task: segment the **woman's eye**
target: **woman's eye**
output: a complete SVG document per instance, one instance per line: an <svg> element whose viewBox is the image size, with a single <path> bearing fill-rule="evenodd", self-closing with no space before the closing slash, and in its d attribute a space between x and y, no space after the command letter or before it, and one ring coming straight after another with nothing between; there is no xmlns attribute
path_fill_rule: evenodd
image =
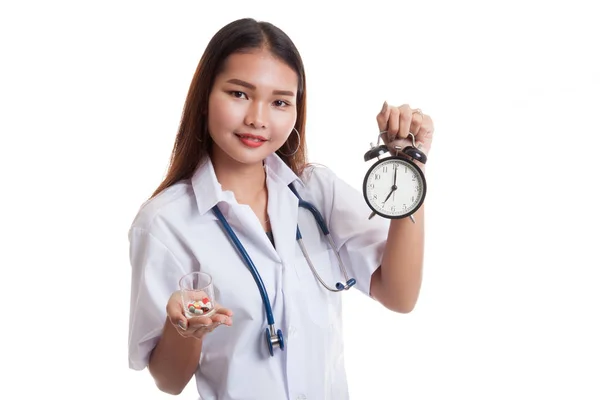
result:
<svg viewBox="0 0 600 400"><path fill-rule="evenodd" d="M246 96L244 92L238 91L234 91L230 92L231 95L237 98L246 98Z"/></svg>
<svg viewBox="0 0 600 400"><path fill-rule="evenodd" d="M287 105L288 105L288 103L284 101L280 100L276 100L274 103L275 106L278 107L283 107Z"/></svg>

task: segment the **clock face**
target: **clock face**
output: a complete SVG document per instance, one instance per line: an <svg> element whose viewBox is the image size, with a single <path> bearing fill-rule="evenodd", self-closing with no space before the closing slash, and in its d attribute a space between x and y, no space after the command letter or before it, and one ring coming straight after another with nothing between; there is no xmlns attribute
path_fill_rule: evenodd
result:
<svg viewBox="0 0 600 400"><path fill-rule="evenodd" d="M388 218L401 218L412 214L420 207L425 197L426 187L424 176L421 171L415 164L404 158L388 157L373 164L367 173L363 185L363 192L365 199L372 210L381 216Z"/></svg>

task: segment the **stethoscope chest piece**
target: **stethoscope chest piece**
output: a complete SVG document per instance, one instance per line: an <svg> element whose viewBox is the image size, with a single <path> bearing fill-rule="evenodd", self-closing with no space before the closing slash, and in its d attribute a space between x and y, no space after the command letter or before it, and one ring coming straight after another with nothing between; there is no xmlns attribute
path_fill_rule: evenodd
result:
<svg viewBox="0 0 600 400"><path fill-rule="evenodd" d="M274 328L272 325L268 328L266 328L266 336L269 352L272 357L274 354L274 346L279 345L280 349L284 351L284 338L281 329L278 329L276 333Z"/></svg>

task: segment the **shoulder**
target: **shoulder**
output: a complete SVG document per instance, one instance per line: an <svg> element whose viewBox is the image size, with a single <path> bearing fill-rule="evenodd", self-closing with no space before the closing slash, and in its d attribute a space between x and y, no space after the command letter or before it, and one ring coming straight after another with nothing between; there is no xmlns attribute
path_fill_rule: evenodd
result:
<svg viewBox="0 0 600 400"><path fill-rule="evenodd" d="M131 230L137 229L150 232L159 220L170 220L186 213L186 210L191 210L195 199L192 187L189 180L183 180L167 188L141 205L131 224Z"/></svg>
<svg viewBox="0 0 600 400"><path fill-rule="evenodd" d="M300 176L301 180L305 186L305 190L311 193L317 191L320 193L331 195L342 195L350 193L354 194L359 193L359 189L348 183L328 167L320 164L309 164L304 170Z"/></svg>
<svg viewBox="0 0 600 400"><path fill-rule="evenodd" d="M347 203L353 206L357 204L364 203L361 192L356 188L349 184L340 177L330 168L319 164L309 164L300 176L304 186L300 192L305 199L316 204L319 204L327 210L334 206L338 207L344 207Z"/></svg>
<svg viewBox="0 0 600 400"><path fill-rule="evenodd" d="M305 200L313 203L325 213L339 219L352 219L356 218L362 222L365 217L370 215L371 211L366 202L364 196L363 191L360 186L351 184L338 175L331 169L325 166L317 165L311 165L301 173L301 178L304 184L303 190L299 191Z"/></svg>
<svg viewBox="0 0 600 400"><path fill-rule="evenodd" d="M300 176L300 179L308 190L322 189L328 187L330 188L339 179L335 172L328 167L321 164L316 164L312 163L307 165Z"/></svg>

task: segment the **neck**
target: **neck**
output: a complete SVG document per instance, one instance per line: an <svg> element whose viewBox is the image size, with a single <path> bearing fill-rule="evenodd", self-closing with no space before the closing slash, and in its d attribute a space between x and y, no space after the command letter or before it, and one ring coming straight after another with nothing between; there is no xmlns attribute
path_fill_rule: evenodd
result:
<svg viewBox="0 0 600 400"><path fill-rule="evenodd" d="M225 162L218 157L212 157L213 165L217 179L221 185L223 190L228 190L233 192L239 203L244 204L251 204L260 196L264 193L266 186L266 174L262 163L252 164L244 164L238 163L232 160Z"/></svg>

